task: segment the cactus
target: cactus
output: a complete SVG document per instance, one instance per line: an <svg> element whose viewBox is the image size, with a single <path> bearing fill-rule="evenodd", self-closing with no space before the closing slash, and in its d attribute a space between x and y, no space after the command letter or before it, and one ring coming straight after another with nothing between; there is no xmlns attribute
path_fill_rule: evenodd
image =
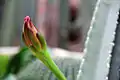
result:
<svg viewBox="0 0 120 80"><path fill-rule="evenodd" d="M85 54L84 58L82 59L79 72L77 76L77 80L105 80L109 79L107 77L109 69L109 63L111 56L112 47L114 46L113 39L114 41L114 37L116 26L117 17L119 9L119 1L98 0L96 4L93 16L88 34L86 39L84 52ZM113 24L110 24L111 23Z"/></svg>
<svg viewBox="0 0 120 80"><path fill-rule="evenodd" d="M54 60L56 63L60 68L60 69L65 75L67 79L67 80L104 80L108 79L107 76L109 72L109 64L111 57L110 53L112 52L112 48L114 45L113 41L114 39L117 18L119 6L119 1L98 0L96 4L93 16L88 34L86 39L84 52L85 54L84 58L81 61L77 59L57 58L59 57L54 58ZM37 60L27 66L27 67L22 69L20 73L17 74L17 76L18 80L40 80L38 79L45 80L56 80L56 77L43 65ZM79 70L78 75L77 72L78 68ZM71 63L70 65L68 62L68 61ZM77 75L77 79L76 78ZM110 24L111 23L113 24ZM45 74L47 75L44 75Z"/></svg>
<svg viewBox="0 0 120 80"><path fill-rule="evenodd" d="M23 68L17 76L17 80L55 80L57 79L51 71L46 67L38 60L36 59L35 61L26 66L26 68ZM53 57L53 59L57 65L64 74L67 79L68 80L76 80L77 74L78 69L79 71L79 67L81 60L79 59L64 58L59 57Z"/></svg>
<svg viewBox="0 0 120 80"><path fill-rule="evenodd" d="M119 22L116 29L115 41L114 39L115 47L114 45L113 50L111 54L112 55L110 64L110 68L109 72L108 77L109 80L119 80L120 78L120 63L119 65L120 61L120 54L118 53L120 53L119 49L120 45L119 40L120 42L120 12L119 10L119 15L118 22Z"/></svg>

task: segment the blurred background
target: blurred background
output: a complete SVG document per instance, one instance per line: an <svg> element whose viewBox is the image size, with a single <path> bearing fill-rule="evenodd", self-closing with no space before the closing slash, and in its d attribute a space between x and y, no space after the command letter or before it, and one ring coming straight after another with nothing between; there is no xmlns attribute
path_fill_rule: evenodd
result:
<svg viewBox="0 0 120 80"><path fill-rule="evenodd" d="M89 27L94 7L96 0L89 0L91 1L83 0L58 0L34 0L36 1L30 0L1 0L0 3L0 46L23 46L23 42L21 38L21 34L23 25L23 20L26 15L30 16L32 20L35 25L39 30L45 37L48 45L53 48L56 47L69 50L72 51L82 52L83 51L85 38Z"/></svg>
<svg viewBox="0 0 120 80"><path fill-rule="evenodd" d="M73 57L81 59L81 56L82 58L84 54L83 52L85 39L88 31L89 30L90 22L92 18L94 7L96 3L97 0L0 0L0 77L7 76L10 74L17 74L20 70L21 66L26 66L28 62L32 62L35 58L31 55L31 51L26 48L22 40L22 33L23 21L25 16L30 16L34 24L45 38L47 42L50 53L55 55L56 56L62 56L62 57L66 56ZM77 66L75 71L79 70L79 63L80 65L79 61L78 64L73 64ZM7 78L6 80L15 80L13 79ZM68 60L67 64L64 65L69 65L69 61ZM58 59L57 63L61 64ZM76 63L74 61L70 63ZM23 80L25 79L21 79L19 80Z"/></svg>

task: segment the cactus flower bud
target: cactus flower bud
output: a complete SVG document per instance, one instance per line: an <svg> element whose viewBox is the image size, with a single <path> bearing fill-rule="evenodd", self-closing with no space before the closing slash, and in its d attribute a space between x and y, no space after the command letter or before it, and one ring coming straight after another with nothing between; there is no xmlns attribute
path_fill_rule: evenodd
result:
<svg viewBox="0 0 120 80"><path fill-rule="evenodd" d="M46 42L43 37L38 31L32 22L29 16L26 16L24 19L23 29L23 33L22 36L25 43L28 47L31 47L35 49L36 50L42 50L46 49Z"/></svg>
<svg viewBox="0 0 120 80"><path fill-rule="evenodd" d="M29 16L26 16L24 19L23 29L23 33L22 34L23 40L27 47L28 47L33 51L34 55L44 63L56 76L59 80L66 80L65 76L63 74L59 69L50 56L48 50L47 52L47 47L46 42L43 36L41 35L33 24Z"/></svg>

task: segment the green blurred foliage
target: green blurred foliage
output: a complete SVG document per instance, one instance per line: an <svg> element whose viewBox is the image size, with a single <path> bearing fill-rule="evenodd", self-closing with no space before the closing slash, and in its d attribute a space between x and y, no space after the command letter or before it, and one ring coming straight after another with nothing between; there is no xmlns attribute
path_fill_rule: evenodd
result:
<svg viewBox="0 0 120 80"><path fill-rule="evenodd" d="M9 59L10 58L6 55L0 55L0 77L1 77L5 74L8 63Z"/></svg>
<svg viewBox="0 0 120 80"><path fill-rule="evenodd" d="M8 54L7 56L5 55L1 55L0 58L0 80L2 77L2 80L4 80L5 79L6 80L7 77L8 80L9 75L13 75L11 74L16 75L17 75L17 72L18 74L20 70L24 67L30 62L32 62L32 60L36 59L32 54L30 50L26 47L22 47L19 52L15 55L11 57L10 58Z"/></svg>

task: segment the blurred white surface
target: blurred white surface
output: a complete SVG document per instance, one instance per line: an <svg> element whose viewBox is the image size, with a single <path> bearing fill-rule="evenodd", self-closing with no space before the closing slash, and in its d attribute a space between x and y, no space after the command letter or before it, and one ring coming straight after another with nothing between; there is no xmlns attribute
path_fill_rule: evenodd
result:
<svg viewBox="0 0 120 80"><path fill-rule="evenodd" d="M84 55L84 54L80 52L76 52L70 51L64 49L58 48L51 48L51 51L50 52L53 57L64 57L65 59L65 57L77 59L81 59ZM18 50L19 52L20 47L19 46L16 46L12 47L0 47L0 55L10 55L11 56L17 54Z"/></svg>
<svg viewBox="0 0 120 80"><path fill-rule="evenodd" d="M16 54L19 50L19 49L21 47L17 46L12 47L9 46L5 47L0 47L0 55L12 55Z"/></svg>
<svg viewBox="0 0 120 80"><path fill-rule="evenodd" d="M54 48L52 49L53 55L53 56L62 57L68 57L76 59L80 59L85 55L81 52L75 52L66 50L59 48Z"/></svg>

